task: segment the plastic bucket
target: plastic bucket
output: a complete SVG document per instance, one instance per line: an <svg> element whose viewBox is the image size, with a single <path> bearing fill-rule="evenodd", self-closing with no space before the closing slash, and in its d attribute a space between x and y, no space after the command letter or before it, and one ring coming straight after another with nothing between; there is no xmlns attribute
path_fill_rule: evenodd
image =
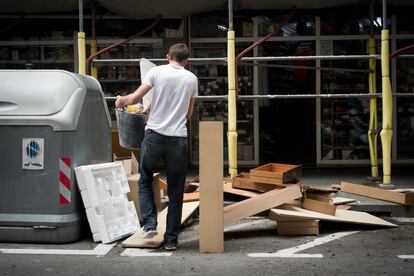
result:
<svg viewBox="0 0 414 276"><path fill-rule="evenodd" d="M129 113L121 109L117 109L116 114L119 137L119 141L120 145L124 148L131 149L141 149L141 144L144 138L145 130L145 126L148 118L148 114L136 113Z"/></svg>

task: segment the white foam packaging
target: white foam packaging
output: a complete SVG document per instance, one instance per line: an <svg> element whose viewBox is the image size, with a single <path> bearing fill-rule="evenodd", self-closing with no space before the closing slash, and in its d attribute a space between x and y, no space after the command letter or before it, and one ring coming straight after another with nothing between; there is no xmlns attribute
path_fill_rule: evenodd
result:
<svg viewBox="0 0 414 276"><path fill-rule="evenodd" d="M140 226L134 203L128 201L126 194L130 191L125 172L121 163L105 163L75 167L75 172L78 184L86 211L87 217L93 236L94 242L110 243L129 235L133 234L139 230Z"/></svg>

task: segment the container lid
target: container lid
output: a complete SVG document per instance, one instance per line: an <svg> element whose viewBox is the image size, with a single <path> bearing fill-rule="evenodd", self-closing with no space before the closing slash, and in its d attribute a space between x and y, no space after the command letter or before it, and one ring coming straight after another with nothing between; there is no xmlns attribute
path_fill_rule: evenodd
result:
<svg viewBox="0 0 414 276"><path fill-rule="evenodd" d="M65 71L57 70L0 70L0 116L46 116L54 114L62 110L72 95L78 88L83 86L73 75Z"/></svg>

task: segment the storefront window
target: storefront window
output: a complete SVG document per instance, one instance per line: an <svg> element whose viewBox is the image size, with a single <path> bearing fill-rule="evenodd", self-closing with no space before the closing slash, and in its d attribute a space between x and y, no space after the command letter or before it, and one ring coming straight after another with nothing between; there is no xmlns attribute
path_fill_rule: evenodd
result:
<svg viewBox="0 0 414 276"><path fill-rule="evenodd" d="M369 159L368 134L369 118L370 114L369 103L369 98L351 98L321 99L321 154L322 160L338 160ZM364 59L357 60L327 60L321 62L321 86L323 94L349 94L368 93L369 89L368 82L368 60ZM366 54L367 41L363 40L352 40L350 41L331 41L333 54L339 55ZM380 101L377 101L378 107L380 111ZM380 70L378 63L377 70ZM377 118L381 118L379 113ZM377 124L380 128L381 123Z"/></svg>
<svg viewBox="0 0 414 276"><path fill-rule="evenodd" d="M397 124L396 128L397 148L397 159L414 159L414 97L397 97ZM397 93L414 93L414 58L397 58ZM409 40L401 40L397 41L397 47L399 48L414 44L414 39Z"/></svg>

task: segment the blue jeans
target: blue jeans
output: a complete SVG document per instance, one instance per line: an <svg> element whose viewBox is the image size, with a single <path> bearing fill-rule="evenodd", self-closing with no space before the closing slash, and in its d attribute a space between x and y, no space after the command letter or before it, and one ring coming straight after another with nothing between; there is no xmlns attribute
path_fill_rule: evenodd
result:
<svg viewBox="0 0 414 276"><path fill-rule="evenodd" d="M165 243L176 243L178 239L178 235L180 231L182 211L184 187L187 171L187 137L179 137L165 136L157 133L151 130L146 130L144 138L141 146L140 167L140 178L138 182L139 188L138 196L140 201L141 215L143 219L143 226L145 230L157 227L157 212L154 200L154 196L152 188L153 174L160 159L164 161L168 186L168 199L169 197L166 231L164 237Z"/></svg>

